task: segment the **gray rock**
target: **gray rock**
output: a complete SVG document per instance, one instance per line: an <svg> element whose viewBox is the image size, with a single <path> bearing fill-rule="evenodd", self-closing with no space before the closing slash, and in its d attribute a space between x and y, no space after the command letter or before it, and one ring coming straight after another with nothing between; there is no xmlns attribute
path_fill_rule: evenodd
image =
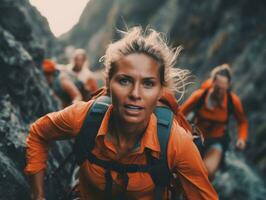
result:
<svg viewBox="0 0 266 200"><path fill-rule="evenodd" d="M28 133L30 124L35 120L46 113L54 111L58 109L59 105L57 101L51 97L51 92L41 71L40 63L44 57L56 54L56 49L57 43L49 28L47 21L29 4L28 0L13 1L9 0L0 0L0 175L1 179L0 188L0 199L6 200L17 199L29 199L30 194L28 182L23 172L25 165L25 140ZM53 150L50 154L51 158L48 164L49 165L48 172L54 169L70 150L71 146L69 143L60 144L55 143ZM62 192L62 188L60 188L58 192ZM66 168L63 172L68 173Z"/></svg>

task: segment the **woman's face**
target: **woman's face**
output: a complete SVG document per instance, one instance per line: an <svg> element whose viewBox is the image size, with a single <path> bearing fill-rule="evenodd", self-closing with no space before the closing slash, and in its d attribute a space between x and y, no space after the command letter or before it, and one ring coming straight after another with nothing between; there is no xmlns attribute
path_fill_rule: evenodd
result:
<svg viewBox="0 0 266 200"><path fill-rule="evenodd" d="M217 75L214 81L214 86L213 84L214 89L214 93L217 98L219 99L223 99L223 98L229 87L229 81L227 77L221 75Z"/></svg>
<svg viewBox="0 0 266 200"><path fill-rule="evenodd" d="M136 124L141 123L147 123L156 105L156 104L160 97L162 92L162 86L160 82L159 66L156 61L152 58L144 54L139 54L135 53L123 57L115 63L115 71L113 75L109 81L108 79L108 86L109 88L115 115L120 119L122 123L132 123Z"/></svg>

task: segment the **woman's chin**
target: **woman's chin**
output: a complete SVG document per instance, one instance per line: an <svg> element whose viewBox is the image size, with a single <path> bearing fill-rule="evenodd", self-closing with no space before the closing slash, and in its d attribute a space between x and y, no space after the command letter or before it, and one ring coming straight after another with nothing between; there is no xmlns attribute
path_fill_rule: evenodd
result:
<svg viewBox="0 0 266 200"><path fill-rule="evenodd" d="M123 118L123 122L129 124L139 124L144 123L144 120L142 116L124 116Z"/></svg>

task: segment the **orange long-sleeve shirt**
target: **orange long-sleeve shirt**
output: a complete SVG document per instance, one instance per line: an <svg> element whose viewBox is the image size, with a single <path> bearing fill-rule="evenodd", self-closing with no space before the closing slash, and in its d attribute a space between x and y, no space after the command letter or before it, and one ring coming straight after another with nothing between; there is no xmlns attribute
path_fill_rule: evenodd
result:
<svg viewBox="0 0 266 200"><path fill-rule="evenodd" d="M32 125L26 142L27 150L27 165L25 169L26 174L34 174L46 168L48 145L49 141L58 139L75 137L79 132L81 128L87 112L91 105L92 101L86 103L82 102L77 103L58 112L51 113L39 119ZM174 119L169 140L167 154L169 167L180 175L180 179L188 200L218 200L218 196L208 180L207 172L204 166L198 151L193 143L192 137L183 130ZM104 174L105 170L99 166L90 163L86 160L81 166L80 173L80 184L81 198L86 200L95 199L102 199L105 182ZM125 164L146 164L146 158L144 150L146 148L150 149L153 156L159 156L160 152L160 147L157 135L157 121L156 117L153 113L145 133L140 142L140 146L132 151L128 156L118 161ZM133 199L144 200L150 200L154 199L154 183L148 173L128 173L129 179L127 190L127 195ZM95 139L96 143L92 153L101 159L117 160L117 156L116 149L113 144L109 139L108 130L108 126L110 115L112 111L112 106L110 106L105 116ZM112 171L111 174L114 181L113 191L121 182L119 176L116 172Z"/></svg>
<svg viewBox="0 0 266 200"><path fill-rule="evenodd" d="M227 124L228 114L227 115L228 109L227 110L228 102L227 104L228 98L226 94L224 97L223 105L219 105L212 108L207 107L208 95L205 99L204 103L199 110L197 114L197 125L203 133L206 138L213 137L219 137L223 135L225 131L225 128ZM248 123L244 113L242 105L239 99L235 93L231 92L232 100L234 109L233 113L237 121L238 129L238 137L246 141L248 134ZM199 89L194 92L186 101L180 108L180 111L187 115L194 109L205 90L206 89Z"/></svg>

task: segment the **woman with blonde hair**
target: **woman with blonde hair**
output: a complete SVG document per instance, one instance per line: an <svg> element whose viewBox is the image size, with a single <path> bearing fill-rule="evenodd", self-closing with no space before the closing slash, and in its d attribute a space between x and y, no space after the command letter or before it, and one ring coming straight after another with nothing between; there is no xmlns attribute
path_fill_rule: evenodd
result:
<svg viewBox="0 0 266 200"><path fill-rule="evenodd" d="M225 153L228 147L230 140L228 130L229 117L232 113L237 120L238 128L238 133L236 147L241 150L245 149L248 132L248 125L241 102L236 94L231 91L231 86L232 72L230 67L227 63L214 68L211 72L211 78L204 82L199 90L195 91L185 102L181 107L181 111L187 116L190 112L194 112L194 117L193 121L203 134L205 141L204 149L200 150L211 180L214 178L215 173L224 160Z"/></svg>
<svg viewBox="0 0 266 200"><path fill-rule="evenodd" d="M186 71L173 68L180 49L171 49L166 44L159 33L150 29L144 31L139 27L134 27L127 32L123 32L123 38L109 45L103 58L106 70L106 80L107 96L97 98L88 102L79 102L61 111L48 114L35 122L31 127L27 141L27 164L25 171L32 179L33 199L44 199L43 182L46 165L48 146L49 141L65 138L76 138L76 155L80 166L79 177L79 187L81 199L134 199L145 200L174 198L174 193L169 193L173 173L177 173L182 187L176 190L183 190L187 199L218 200L217 194L209 182L207 173L200 156L193 142L192 136L185 131L173 117L173 113L166 108L156 107L158 101L165 90L175 91L179 88L182 93L182 84L185 78Z"/></svg>

